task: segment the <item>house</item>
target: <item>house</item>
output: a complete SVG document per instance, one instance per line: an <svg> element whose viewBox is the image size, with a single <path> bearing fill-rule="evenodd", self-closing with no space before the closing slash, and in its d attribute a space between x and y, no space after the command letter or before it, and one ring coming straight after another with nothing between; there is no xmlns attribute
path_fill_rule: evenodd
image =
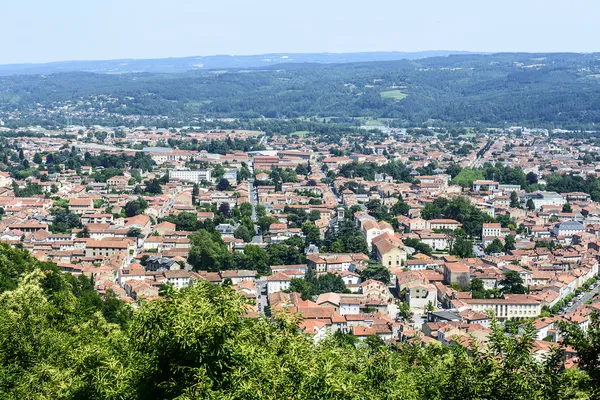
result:
<svg viewBox="0 0 600 400"><path fill-rule="evenodd" d="M163 235L168 232L172 232L176 230L176 226L175 224L170 222L165 221L158 224L154 226L154 231L161 235Z"/></svg>
<svg viewBox="0 0 600 400"><path fill-rule="evenodd" d="M252 270L226 270L221 272L221 276L223 280L227 279L231 279L232 284L235 285L245 281L254 282L256 279L256 271Z"/></svg>
<svg viewBox="0 0 600 400"><path fill-rule="evenodd" d="M342 316L349 315L359 315L362 301L362 296L358 295L350 295L334 293L325 293L318 296L316 303L317 305L322 306L331 307Z"/></svg>
<svg viewBox="0 0 600 400"><path fill-rule="evenodd" d="M584 225L580 222L572 220L556 223L552 229L552 233L557 237L565 236L569 237L574 235L585 231Z"/></svg>
<svg viewBox="0 0 600 400"><path fill-rule="evenodd" d="M151 231L151 223L150 218L146 215L141 214L125 219L124 223L124 227L128 229L137 228L145 235L149 234Z"/></svg>
<svg viewBox="0 0 600 400"><path fill-rule="evenodd" d="M279 272L267 277L267 290L269 294L289 289L292 277Z"/></svg>
<svg viewBox="0 0 600 400"><path fill-rule="evenodd" d="M479 324L453 323L449 323L439 327L437 333L437 338L443 345L447 346L453 343L460 344L468 346L473 341L479 342L479 346L483 345L487 342L490 331Z"/></svg>
<svg viewBox="0 0 600 400"><path fill-rule="evenodd" d="M499 182L488 180L478 180L474 181L472 186L472 190L478 192L482 190L497 191L499 188Z"/></svg>
<svg viewBox="0 0 600 400"><path fill-rule="evenodd" d="M135 280L142 281L146 281L146 271L141 265L137 264L131 264L131 265L118 269L117 282L122 286L128 281Z"/></svg>
<svg viewBox="0 0 600 400"><path fill-rule="evenodd" d="M69 210L75 213L79 214L83 214L94 209L93 202L92 198L74 198L69 200Z"/></svg>
<svg viewBox="0 0 600 400"><path fill-rule="evenodd" d="M0 171L0 187L5 188L11 186L13 182L13 180L7 172Z"/></svg>
<svg viewBox="0 0 600 400"><path fill-rule="evenodd" d="M175 270L167 270L162 272L166 282L172 285L177 289L181 289L190 285L190 272L184 270L179 269Z"/></svg>
<svg viewBox="0 0 600 400"><path fill-rule="evenodd" d="M180 269L179 265L175 263L175 260L169 258L156 256L151 256L145 261L146 267L145 265L146 270L151 271L159 271L175 269Z"/></svg>
<svg viewBox="0 0 600 400"><path fill-rule="evenodd" d="M327 320L310 319L306 320L302 320L298 327L299 331L305 335L312 337L314 343L318 343L322 340L325 339L330 331L330 326L327 322Z"/></svg>
<svg viewBox="0 0 600 400"><path fill-rule="evenodd" d="M106 182L108 186L127 186L129 181L129 178L124 176L116 176L109 178Z"/></svg>
<svg viewBox="0 0 600 400"><path fill-rule="evenodd" d="M360 313L361 303L362 303L361 298L354 295L339 295L339 312L341 316L350 315L357 315Z"/></svg>
<svg viewBox="0 0 600 400"><path fill-rule="evenodd" d="M113 222L113 215L109 213L96 213L92 212L87 212L81 216L80 220L83 225L94 224L103 224L107 223L109 224Z"/></svg>
<svg viewBox="0 0 600 400"><path fill-rule="evenodd" d="M462 263L458 262L446 262L443 269L444 279L445 284L457 283L462 286L467 286L470 281L470 270L468 266Z"/></svg>
<svg viewBox="0 0 600 400"><path fill-rule="evenodd" d="M533 193L523 193L519 194L520 203L524 207L526 206L528 201L531 199L536 210L540 209L544 205L558 206L562 206L566 201L563 196L555 192L538 191Z"/></svg>
<svg viewBox="0 0 600 400"><path fill-rule="evenodd" d="M367 243L369 250L371 250L373 244L372 242L374 238L385 233L394 234L394 230L392 226L388 222L384 221L377 222L372 220L367 220L362 223L361 227L361 231Z"/></svg>
<svg viewBox="0 0 600 400"><path fill-rule="evenodd" d="M534 296L523 294L504 294L501 298L491 299L464 299L462 300L471 310L483 312L492 311L498 319L533 317L537 317L541 313L542 301Z"/></svg>
<svg viewBox="0 0 600 400"><path fill-rule="evenodd" d="M458 221L451 219L434 219L428 221L429 227L429 229L434 230L436 229L441 230L446 230L453 231L459 228L461 225Z"/></svg>
<svg viewBox="0 0 600 400"><path fill-rule="evenodd" d="M429 226L427 221L421 218L414 218L410 220L409 220L406 227L409 232L419 231L429 229Z"/></svg>
<svg viewBox="0 0 600 400"><path fill-rule="evenodd" d="M345 285L348 286L358 285L361 283L361 279L360 275L350 271L344 271L341 273L342 281L343 279Z"/></svg>
<svg viewBox="0 0 600 400"><path fill-rule="evenodd" d="M501 235L502 228L500 223L484 223L482 229L482 238L489 237L500 237Z"/></svg>
<svg viewBox="0 0 600 400"><path fill-rule="evenodd" d="M44 231L48 231L48 225L40 223L36 221L24 221L26 222L11 224L7 226L8 230L13 230L20 231L24 233L36 232L41 230Z"/></svg>
<svg viewBox="0 0 600 400"><path fill-rule="evenodd" d="M435 251L442 250L446 250L449 246L447 235L443 233L419 232L419 237L422 242L428 245Z"/></svg>
<svg viewBox="0 0 600 400"><path fill-rule="evenodd" d="M407 253L404 249L403 243L396 235L385 232L373 239L373 250L376 258L379 263L389 268L398 268L405 264L407 259Z"/></svg>
<svg viewBox="0 0 600 400"><path fill-rule="evenodd" d="M427 313L428 306L436 307L437 301L437 290L433 284L422 282L412 282L404 286L405 293L405 298L410 307L411 311L415 314L420 315Z"/></svg>
<svg viewBox="0 0 600 400"><path fill-rule="evenodd" d="M423 270L427 269L428 264L428 260L415 259L411 259L413 260L407 260L406 262L406 266L409 270L414 271L419 270Z"/></svg>
<svg viewBox="0 0 600 400"><path fill-rule="evenodd" d="M193 208L193 197L190 193L186 192L183 192L178 194L174 197L173 202L174 204L187 206Z"/></svg>
<svg viewBox="0 0 600 400"><path fill-rule="evenodd" d="M121 252L126 252L128 256L129 253L133 253L134 247L130 240L108 240L104 239L100 240L87 239L85 247L85 257L108 257Z"/></svg>
<svg viewBox="0 0 600 400"><path fill-rule="evenodd" d="M223 236L233 236L235 229L234 225L223 223L218 225L215 229Z"/></svg>

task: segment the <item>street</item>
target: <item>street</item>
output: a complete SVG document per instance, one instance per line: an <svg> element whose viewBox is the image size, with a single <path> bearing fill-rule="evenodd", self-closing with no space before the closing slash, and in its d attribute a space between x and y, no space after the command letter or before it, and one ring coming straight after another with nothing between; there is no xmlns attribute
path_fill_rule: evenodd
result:
<svg viewBox="0 0 600 400"><path fill-rule="evenodd" d="M591 299L594 295L598 294L600 289L600 285L596 287L593 290L586 293L584 295L580 300L574 301L573 305L570 307L566 308L566 313L570 313L575 311L578 307L586 302Z"/></svg>
<svg viewBox="0 0 600 400"><path fill-rule="evenodd" d="M265 310L268 305L267 284L266 277L261 277L256 280L257 299L258 313L265 313Z"/></svg>

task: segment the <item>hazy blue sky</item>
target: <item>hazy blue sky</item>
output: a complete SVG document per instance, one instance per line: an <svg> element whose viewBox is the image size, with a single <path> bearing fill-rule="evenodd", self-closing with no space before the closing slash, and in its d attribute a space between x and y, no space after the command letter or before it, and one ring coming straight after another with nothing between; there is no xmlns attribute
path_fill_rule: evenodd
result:
<svg viewBox="0 0 600 400"><path fill-rule="evenodd" d="M222 54L254 54L276 52L328 52L450 50L489 51L563 51L590 52L599 50L597 25L600 14L600 1L592 0L280 0L0 0L0 63L40 62L64 60L167 57Z"/></svg>

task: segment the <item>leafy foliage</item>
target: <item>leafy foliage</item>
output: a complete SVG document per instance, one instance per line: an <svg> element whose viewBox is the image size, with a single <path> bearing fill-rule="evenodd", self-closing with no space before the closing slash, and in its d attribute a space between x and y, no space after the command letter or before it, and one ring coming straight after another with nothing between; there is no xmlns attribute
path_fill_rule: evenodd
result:
<svg viewBox="0 0 600 400"><path fill-rule="evenodd" d="M422 217L427 220L441 218L454 219L463 224L462 228L467 235L471 237L477 237L481 235L483 224L489 222L493 222L493 218L483 212L470 203L466 197L459 196L449 200L444 198L438 197L431 203L426 204L421 213Z"/></svg>
<svg viewBox="0 0 600 400"><path fill-rule="evenodd" d="M316 277L313 270L309 268L306 273L304 279L298 278L292 278L290 285L289 292L296 292L301 293L303 299L308 300L323 293L348 293L350 292L346 287L340 275L331 274L329 273Z"/></svg>
<svg viewBox="0 0 600 400"><path fill-rule="evenodd" d="M389 285L391 278L391 274L389 270L384 266L380 264L372 263L365 268L360 272L361 278L365 281L371 279L379 281Z"/></svg>

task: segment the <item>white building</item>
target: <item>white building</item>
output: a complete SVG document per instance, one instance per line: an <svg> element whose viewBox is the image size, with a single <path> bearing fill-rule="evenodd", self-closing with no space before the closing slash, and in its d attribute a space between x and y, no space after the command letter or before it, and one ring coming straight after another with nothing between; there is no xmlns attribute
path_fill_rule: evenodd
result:
<svg viewBox="0 0 600 400"><path fill-rule="evenodd" d="M566 200L559 194L555 192L538 191L533 193L524 193L519 195L520 201L522 206L525 206L530 198L532 200L535 207L535 209L539 209L543 206L561 206L566 203Z"/></svg>
<svg viewBox="0 0 600 400"><path fill-rule="evenodd" d="M571 236L585 231L584 225L580 222L572 220L561 222L554 225L552 232L555 236Z"/></svg>
<svg viewBox="0 0 600 400"><path fill-rule="evenodd" d="M422 242L428 245L435 251L448 249L448 243L447 236L442 233L423 233L419 235Z"/></svg>
<svg viewBox="0 0 600 400"><path fill-rule="evenodd" d="M345 286L352 285L357 285L361 283L361 280L360 275L350 271L343 271L341 274L343 282L344 281Z"/></svg>
<svg viewBox="0 0 600 400"><path fill-rule="evenodd" d="M278 272L268 277L267 278L267 289L269 294L283 291L289 289L291 282L291 277L287 275L280 272Z"/></svg>
<svg viewBox="0 0 600 400"><path fill-rule="evenodd" d="M7 187L12 185L13 180L8 173L0 171L0 187Z"/></svg>
<svg viewBox="0 0 600 400"><path fill-rule="evenodd" d="M500 237L501 235L501 224L497 223L485 223L483 224L482 233L482 237Z"/></svg>
<svg viewBox="0 0 600 400"><path fill-rule="evenodd" d="M171 270L163 271L163 275L165 276L167 282L173 285L177 289L181 289L190 286L190 274L188 271L179 269L180 270Z"/></svg>
<svg viewBox="0 0 600 400"><path fill-rule="evenodd" d="M350 315L356 315L360 313L360 307L361 301L357 298L352 298L344 297L340 296L340 304L339 308L340 312L339 312L341 316Z"/></svg>
<svg viewBox="0 0 600 400"><path fill-rule="evenodd" d="M199 183L203 181L211 181L211 173L210 169L196 170L192 170L188 168L177 168L179 169L169 170L169 178L175 180L185 181L186 182Z"/></svg>
<svg viewBox="0 0 600 400"><path fill-rule="evenodd" d="M434 285L418 282L414 282L405 286L406 291L406 299L412 312L419 315L426 314L428 305L430 304L434 307L437 303L437 291Z"/></svg>
<svg viewBox="0 0 600 400"><path fill-rule="evenodd" d="M498 319L533 317L539 316L541 312L542 302L537 298L533 296L522 294L504 294L503 298L491 299L467 299L463 300L472 310L482 312L492 311Z"/></svg>
<svg viewBox="0 0 600 400"><path fill-rule="evenodd" d="M493 191L497 191L499 187L499 183L497 181L485 180L476 180L478 181L474 181L472 187L473 191L480 191L485 188L487 187L487 190Z"/></svg>

